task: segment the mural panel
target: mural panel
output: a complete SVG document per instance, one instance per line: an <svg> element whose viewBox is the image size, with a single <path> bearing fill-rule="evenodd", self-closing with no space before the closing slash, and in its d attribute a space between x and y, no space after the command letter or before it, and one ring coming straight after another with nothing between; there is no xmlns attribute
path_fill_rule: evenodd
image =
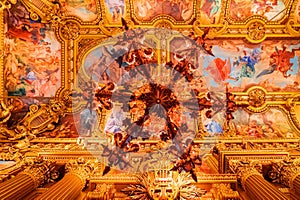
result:
<svg viewBox="0 0 300 200"><path fill-rule="evenodd" d="M124 2L124 0L105 0L106 10L106 16L110 22L115 23L121 23L121 18L124 17L125 17L126 11L126 6Z"/></svg>
<svg viewBox="0 0 300 200"><path fill-rule="evenodd" d="M135 15L138 19L143 21L147 21L151 20L157 16L162 15L168 15L174 18L175 20L180 21L188 20L192 15L193 13L193 8L194 4L193 0L178 0L174 1L168 0L153 0L149 1L145 0L132 0Z"/></svg>
<svg viewBox="0 0 300 200"><path fill-rule="evenodd" d="M285 114L280 110L272 109L265 113L257 114L250 114L245 111L239 108L234 114L235 119L233 121L236 126L236 133L238 137L240 136L244 137L257 138L291 138L295 137L294 132L290 126L287 118Z"/></svg>
<svg viewBox="0 0 300 200"><path fill-rule="evenodd" d="M243 21L249 17L253 15L259 15L264 17L269 21L275 21L280 19L286 14L285 10L286 6L283 0L274 0L270 1L264 0L232 0L230 1L229 10L230 14L229 15L232 20L239 21Z"/></svg>
<svg viewBox="0 0 300 200"><path fill-rule="evenodd" d="M298 41L266 41L258 45L249 45L241 41L234 40L236 41L221 41L212 43L212 52L216 57L206 56L203 60L204 67L206 70L204 76L211 76L212 80L206 84L212 87L218 87L228 83L231 88L232 86L232 91L243 91L253 85L259 85L266 88L270 91L299 91L300 87L299 86L299 50L300 46Z"/></svg>
<svg viewBox="0 0 300 200"><path fill-rule="evenodd" d="M202 0L201 9L201 22L204 24L214 24L219 22L221 9L222 0Z"/></svg>
<svg viewBox="0 0 300 200"><path fill-rule="evenodd" d="M97 0L60 0L59 2L60 10L67 15L72 15L78 17L84 21L92 21L96 19L98 15L96 14L100 11L97 10Z"/></svg>
<svg viewBox="0 0 300 200"><path fill-rule="evenodd" d="M5 88L9 96L45 97L53 97L56 91L60 87L61 73L61 55L60 44L57 40L50 24L41 23L40 21L34 21L29 18L29 13L22 4L16 3L6 15L5 20L5 27L6 27L4 43L4 66Z"/></svg>

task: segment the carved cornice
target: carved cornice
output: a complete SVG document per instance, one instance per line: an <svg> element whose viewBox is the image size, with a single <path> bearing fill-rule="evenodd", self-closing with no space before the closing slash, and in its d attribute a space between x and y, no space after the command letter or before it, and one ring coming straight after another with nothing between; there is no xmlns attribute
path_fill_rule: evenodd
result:
<svg viewBox="0 0 300 200"><path fill-rule="evenodd" d="M103 183L104 184L100 184L96 185L96 188L92 191L94 192L88 192L87 196L87 199L113 199L115 197L116 193L117 190L115 188L113 184L109 184Z"/></svg>
<svg viewBox="0 0 300 200"><path fill-rule="evenodd" d="M256 152L261 151L261 150L270 152L273 151L279 151L283 152L286 151L288 152L294 150L299 149L300 145L300 143L299 139L288 139L290 138L284 139L248 139L244 138L239 140L237 139L229 139L225 138L222 140L217 140L217 142L213 150L213 153L217 158L220 154L220 152L233 152L231 153L245 152L249 151L250 152Z"/></svg>
<svg viewBox="0 0 300 200"><path fill-rule="evenodd" d="M240 198L240 196L238 192L232 189L230 184L222 183L220 184L213 184L212 186L211 193L212 193L217 197L221 199L228 199L239 200Z"/></svg>
<svg viewBox="0 0 300 200"><path fill-rule="evenodd" d="M234 159L240 162L242 161L249 162L253 160L258 160L260 163L265 164L269 164L274 160L281 160L286 158L290 155L289 154L288 152L278 151L266 151L257 150L253 151L238 151L240 152L225 151L221 152L221 153L218 159L219 163L219 172L222 173L229 173L232 171L230 162L231 163Z"/></svg>
<svg viewBox="0 0 300 200"><path fill-rule="evenodd" d="M121 174L113 175L108 175L104 176L94 175L89 178L88 179L91 184L111 183L120 184L134 184L138 183L138 180L134 173L129 173L131 174L125 173L119 173ZM232 174L208 174L196 173L198 182L193 184L199 184L220 183L235 183L237 182L236 175Z"/></svg>

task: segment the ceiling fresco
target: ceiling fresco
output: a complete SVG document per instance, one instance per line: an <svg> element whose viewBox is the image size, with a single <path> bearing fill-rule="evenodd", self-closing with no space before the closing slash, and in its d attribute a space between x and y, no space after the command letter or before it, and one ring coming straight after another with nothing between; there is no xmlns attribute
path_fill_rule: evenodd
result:
<svg viewBox="0 0 300 200"><path fill-rule="evenodd" d="M191 0L173 1L156 0L152 1L132 0L117 1L111 0L95 1L68 0L64 1L21 0L16 2L6 1L1 9L4 22L2 27L3 41L3 57L2 86L3 106L10 113L2 119L7 122L7 136L22 137L18 131L12 131L12 127L19 126L19 122L23 117L31 115L32 105L44 106L45 110L50 109L54 102L66 101L60 105L61 113L41 135L49 137L67 137L86 136L124 131L128 125L124 124L125 119L136 125L138 119L143 118L142 123L145 130L167 130L164 124L156 128L152 125L166 120L179 127L185 121L194 123L187 126L185 131L199 132L212 136L225 137L229 129L224 124L233 124L235 137L247 137L247 123L256 122L268 126L272 126L268 115L274 115L273 107L278 115L287 120L281 126L291 127L275 135L285 137L288 132L298 133L298 119L291 106L297 107L297 99L295 95L299 90L299 25L299 3L295 1L239 1L235 0L221 1L195 1ZM167 119L154 116L155 123L148 120L150 108L153 104L141 99L139 92L150 90L147 94L151 96L151 91L159 88L169 95L174 95L177 99L179 107L169 108L165 111L167 115L177 110L180 120L175 123L175 116ZM59 129L70 130L68 134L54 135L53 130ZM183 109L193 97L188 94L195 95L196 105ZM244 111L248 116L246 121L238 121ZM232 111L230 111L228 101L234 101ZM38 136L32 129L30 135ZM213 124L217 130L208 127ZM112 122L113 118L117 118L118 122ZM113 123L121 123L117 128ZM293 105L286 105L289 100ZM228 113L233 116L234 120L230 118ZM231 94L235 97L229 100ZM124 114L115 117L120 112ZM275 131L281 128L271 128ZM288 99L286 103L281 99Z"/></svg>
<svg viewBox="0 0 300 200"><path fill-rule="evenodd" d="M71 140L81 145L106 164L102 175L124 169L130 172L143 172L150 169L168 154L170 160L175 161L171 171L188 172L193 180L197 182L197 173L201 160L195 153L193 145L204 154L211 151L213 146L222 147L221 141L267 141L299 139L300 135L300 59L300 3L295 0L244 0L120 0L3 0L0 5L0 18L3 22L0 27L0 49L1 54L0 89L1 100L0 127L0 140L13 143L15 148L23 149L38 148L44 141L55 141L58 146ZM208 164L203 160L201 175L213 174L213 170L204 167ZM127 188L126 194L133 194L134 188ZM1 168L12 163L0 162ZM174 178L185 180L183 175ZM244 142L238 147L243 148Z"/></svg>
<svg viewBox="0 0 300 200"><path fill-rule="evenodd" d="M240 199L253 184L247 185L248 180L260 180L259 189L270 186L262 182L266 180L287 185L279 190L289 195L293 192L290 185L294 180L299 182L300 178L284 179L288 166L300 166L299 161L290 159L299 158L300 116L300 1L294 0L1 0L0 8L0 191L4 180L13 179L20 170L23 178L35 177L34 181L25 181L23 188L34 188L34 194L26 199L56 195L57 199L76 199L71 196L58 197L74 190L90 199L97 197L112 199L142 199ZM61 180L75 186L63 192L51 189ZM0 194L0 199L16 199L2 196L20 190L16 188ZM263 192L267 195L280 194L273 192ZM38 176L46 170L46 175Z"/></svg>

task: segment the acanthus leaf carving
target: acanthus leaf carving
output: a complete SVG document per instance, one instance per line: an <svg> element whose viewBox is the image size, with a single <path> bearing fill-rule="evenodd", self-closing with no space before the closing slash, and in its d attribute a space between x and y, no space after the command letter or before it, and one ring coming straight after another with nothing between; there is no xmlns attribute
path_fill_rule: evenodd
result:
<svg viewBox="0 0 300 200"><path fill-rule="evenodd" d="M25 167L26 167L21 173L21 174L25 174L31 177L35 182L35 187L38 187L47 183L55 181L59 176L59 172L56 170L55 166L56 162L52 160L45 160L41 157L37 157L33 158L27 158L25 161Z"/></svg>
<svg viewBox="0 0 300 200"><path fill-rule="evenodd" d="M274 182L280 183L288 187L292 188L293 186L293 181L296 176L300 175L300 159L293 159L295 160L289 159L284 159L286 160L277 161L272 163L271 168L268 172L268 177Z"/></svg>

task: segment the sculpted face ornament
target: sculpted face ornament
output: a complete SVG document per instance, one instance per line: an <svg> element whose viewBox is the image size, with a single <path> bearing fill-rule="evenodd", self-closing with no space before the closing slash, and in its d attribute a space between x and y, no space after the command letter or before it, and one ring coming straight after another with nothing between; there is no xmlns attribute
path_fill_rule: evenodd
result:
<svg viewBox="0 0 300 200"><path fill-rule="evenodd" d="M129 186L121 190L126 194L132 199L158 200L169 200L190 199L194 199L201 196L196 190L196 186L191 184L192 182L189 174L184 173L180 174L176 172L169 171L168 169L161 169L163 170L158 170L142 174L137 177L139 184Z"/></svg>
<svg viewBox="0 0 300 200"><path fill-rule="evenodd" d="M150 196L155 200L161 199L165 200L174 199L178 196L179 188L176 187L173 183L172 176L172 172L171 172L167 170L161 170L154 173L154 178L153 182L149 188L148 191Z"/></svg>

